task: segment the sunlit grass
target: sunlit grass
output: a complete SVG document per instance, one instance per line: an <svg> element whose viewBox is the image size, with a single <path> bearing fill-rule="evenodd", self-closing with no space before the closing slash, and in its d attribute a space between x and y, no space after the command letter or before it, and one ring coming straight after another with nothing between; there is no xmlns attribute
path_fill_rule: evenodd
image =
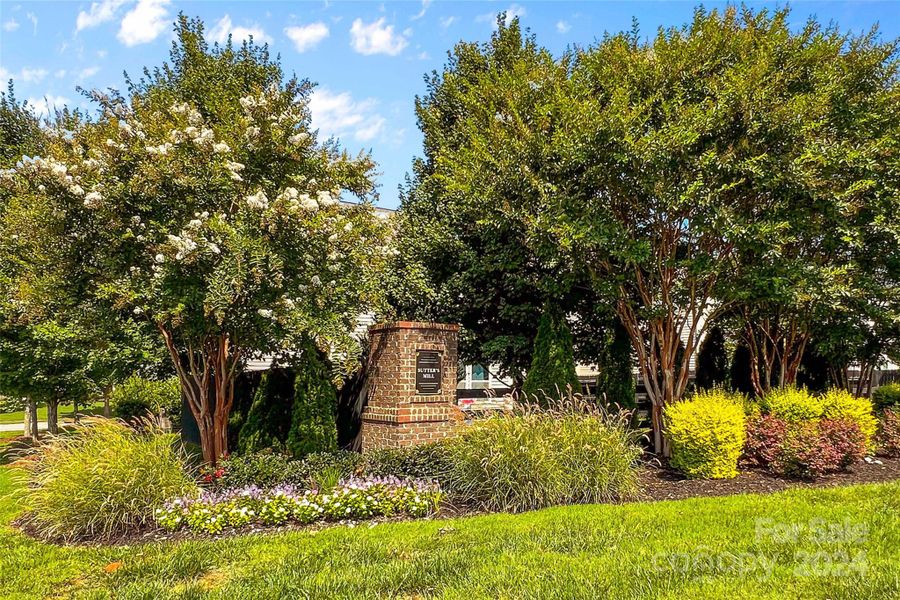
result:
<svg viewBox="0 0 900 600"><path fill-rule="evenodd" d="M4 526L0 533L0 598L74 597L79 598L416 598L674 598L891 598L900 596L900 483L796 491L766 496L740 496L642 504L561 507L517 515L502 514L468 518L332 528L317 532L301 532L113 548L62 548L35 542ZM22 509L17 503L17 487L8 468L0 468L0 522L6 523ZM795 529L800 533L780 539L768 533L774 523ZM825 525L839 530L822 536ZM763 566L741 573L733 568Z"/></svg>

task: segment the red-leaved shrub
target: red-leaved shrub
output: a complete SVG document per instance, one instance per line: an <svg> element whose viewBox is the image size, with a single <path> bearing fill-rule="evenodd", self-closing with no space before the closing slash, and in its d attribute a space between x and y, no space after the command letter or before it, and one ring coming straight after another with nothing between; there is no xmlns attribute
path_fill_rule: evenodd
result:
<svg viewBox="0 0 900 600"><path fill-rule="evenodd" d="M769 415L763 415L751 420L748 424L748 429L745 447L744 459L749 464L765 468L769 466L777 457L786 434L787 426L786 422L780 418Z"/></svg>
<svg viewBox="0 0 900 600"><path fill-rule="evenodd" d="M900 411L889 409L885 409L882 416L879 429L878 442L880 448L880 452L888 456L900 457Z"/></svg>
<svg viewBox="0 0 900 600"><path fill-rule="evenodd" d="M755 420L750 424L745 451L745 459L752 464L765 468L778 475L793 477L814 478L846 468L863 457L866 451L866 438L858 424L850 420L824 419L789 423L779 418L766 415Z"/></svg>

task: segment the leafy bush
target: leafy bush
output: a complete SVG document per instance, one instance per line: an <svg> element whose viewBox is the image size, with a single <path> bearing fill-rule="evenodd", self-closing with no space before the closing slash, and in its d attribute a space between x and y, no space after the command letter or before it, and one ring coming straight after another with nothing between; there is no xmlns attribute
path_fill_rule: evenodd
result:
<svg viewBox="0 0 900 600"><path fill-rule="evenodd" d="M671 465L691 478L732 478L738 474L737 465L744 445L746 434L745 416L742 398L719 389L699 393L687 400L667 406L665 410L666 429L672 450Z"/></svg>
<svg viewBox="0 0 900 600"><path fill-rule="evenodd" d="M824 405L820 399L812 395L806 389L791 387L785 387L772 390L763 397L761 404L764 412L789 422L797 422L817 419L823 417Z"/></svg>
<svg viewBox="0 0 900 600"><path fill-rule="evenodd" d="M745 445L745 458L749 463L759 467L768 468L780 454L787 431L788 425L785 421L771 415L760 415L750 420L748 424L747 438Z"/></svg>
<svg viewBox="0 0 900 600"><path fill-rule="evenodd" d="M875 447L875 439L878 428L878 421L874 413L874 409L871 401L865 398L855 396L844 389L832 388L822 397L823 411L823 418L834 420L850 420L856 423L866 439L866 446L873 451Z"/></svg>
<svg viewBox="0 0 900 600"><path fill-rule="evenodd" d="M175 424L180 422L182 407L180 387L177 377L164 380L154 380L144 379L138 376L132 376L112 391L110 402L115 416L126 421L131 421L153 415L165 415Z"/></svg>
<svg viewBox="0 0 900 600"><path fill-rule="evenodd" d="M249 487L219 492L207 492L171 500L156 511L156 521L167 530L186 528L192 531L213 534L222 532L227 527L239 528L254 523L269 525L280 525L290 522L306 524L321 520L357 520L383 516L406 515L414 517L423 517L437 511L442 495L439 486L428 482L390 478L354 478L341 482L327 493L285 486L266 491L256 487Z"/></svg>
<svg viewBox="0 0 900 600"><path fill-rule="evenodd" d="M900 457L900 411L888 408L884 410L880 424L878 438L878 442L881 452L887 456Z"/></svg>
<svg viewBox="0 0 900 600"><path fill-rule="evenodd" d="M615 319L612 329L608 334L605 346L599 357L597 385L597 398L605 398L607 404L615 404L627 409L636 409L636 383L633 371L634 364L632 344L627 330L618 319Z"/></svg>
<svg viewBox="0 0 900 600"><path fill-rule="evenodd" d="M288 450L298 459L314 452L337 451L337 427L336 423L337 401L337 391L331 380L331 373L320 351L309 341L303 352L302 362L298 365L295 382L293 413L291 425L287 441Z"/></svg>
<svg viewBox="0 0 900 600"><path fill-rule="evenodd" d="M526 397L535 397L541 401L565 392L568 387L577 393L580 389L580 383L576 373L571 332L562 313L549 307L544 312L540 320L534 343L533 358L522 389Z"/></svg>
<svg viewBox="0 0 900 600"><path fill-rule="evenodd" d="M828 473L844 469L864 456L866 449L865 437L855 422L848 420L835 420L823 419L819 421L809 421L789 424L779 452L770 467L775 474L806 478L816 478Z"/></svg>
<svg viewBox="0 0 900 600"><path fill-rule="evenodd" d="M875 406L879 409L883 409L893 407L900 407L900 383L892 383L890 384L881 386L875 389L872 393L872 400Z"/></svg>
<svg viewBox="0 0 900 600"><path fill-rule="evenodd" d="M638 490L635 462L641 454L636 432L627 426L628 413L621 413L614 418L600 413L542 410L518 415L500 415L476 422L446 441L451 468L448 478L449 491L459 500L475 504L489 510L516 511L535 509L557 504L612 501L632 497Z"/></svg>
<svg viewBox="0 0 900 600"><path fill-rule="evenodd" d="M261 451L240 455L232 455L221 463L223 473L217 483L219 488L236 489L253 486L265 489L286 485L290 485L300 488L308 488L316 478L329 471L336 474L338 479L351 477L359 472L363 459L362 455L356 452L340 451L329 453L313 453L300 460L293 460L284 454L268 451Z"/></svg>
<svg viewBox="0 0 900 600"><path fill-rule="evenodd" d="M190 493L197 488L185 469L185 457L176 445L178 436L147 430L138 432L117 421L100 419L87 421L77 434L52 438L41 450L31 472L27 500L32 510L31 521L37 533L52 538L73 539L87 537L106 537L152 524L154 509L171 497Z"/></svg>
<svg viewBox="0 0 900 600"><path fill-rule="evenodd" d="M388 448L369 451L364 455L364 471L367 475L376 476L392 476L411 478L432 479L442 482L447 481L452 468L449 446L441 441L421 445L398 448Z"/></svg>

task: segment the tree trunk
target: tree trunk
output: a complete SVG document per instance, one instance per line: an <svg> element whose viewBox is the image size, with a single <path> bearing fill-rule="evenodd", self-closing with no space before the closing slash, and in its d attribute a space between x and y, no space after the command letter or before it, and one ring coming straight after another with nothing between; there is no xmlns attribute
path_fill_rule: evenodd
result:
<svg viewBox="0 0 900 600"><path fill-rule="evenodd" d="M47 426L48 432L52 435L57 435L59 430L58 427L58 412L59 400L55 399L47 400Z"/></svg>
<svg viewBox="0 0 900 600"><path fill-rule="evenodd" d="M32 442L37 442L39 438L39 429L37 413L37 402L28 398L25 403L24 418L24 427L23 432L24 436L31 438Z"/></svg>
<svg viewBox="0 0 900 600"><path fill-rule="evenodd" d="M240 352L233 347L228 335L208 336L202 340L199 348L194 349L189 343L182 353L176 346L172 335L162 323L157 326L162 334L179 378L182 392L197 423L204 461L214 467L218 460L228 455L228 419L233 405L234 383L240 363Z"/></svg>
<svg viewBox="0 0 900 600"><path fill-rule="evenodd" d="M103 416L106 418L110 418L111 414L110 410L110 406L109 393L104 393L103 400L104 404L103 409Z"/></svg>

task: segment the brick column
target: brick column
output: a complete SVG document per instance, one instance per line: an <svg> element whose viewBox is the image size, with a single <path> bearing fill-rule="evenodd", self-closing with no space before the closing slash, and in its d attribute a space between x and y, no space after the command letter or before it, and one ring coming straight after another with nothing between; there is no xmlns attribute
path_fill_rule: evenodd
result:
<svg viewBox="0 0 900 600"><path fill-rule="evenodd" d="M446 436L463 417L456 405L458 326L453 324L399 321L372 326L369 330L370 336L368 403L362 414L362 451L378 448L408 446L437 440ZM417 359L420 367L420 384L417 389ZM436 379L436 367L440 365L440 381Z"/></svg>

